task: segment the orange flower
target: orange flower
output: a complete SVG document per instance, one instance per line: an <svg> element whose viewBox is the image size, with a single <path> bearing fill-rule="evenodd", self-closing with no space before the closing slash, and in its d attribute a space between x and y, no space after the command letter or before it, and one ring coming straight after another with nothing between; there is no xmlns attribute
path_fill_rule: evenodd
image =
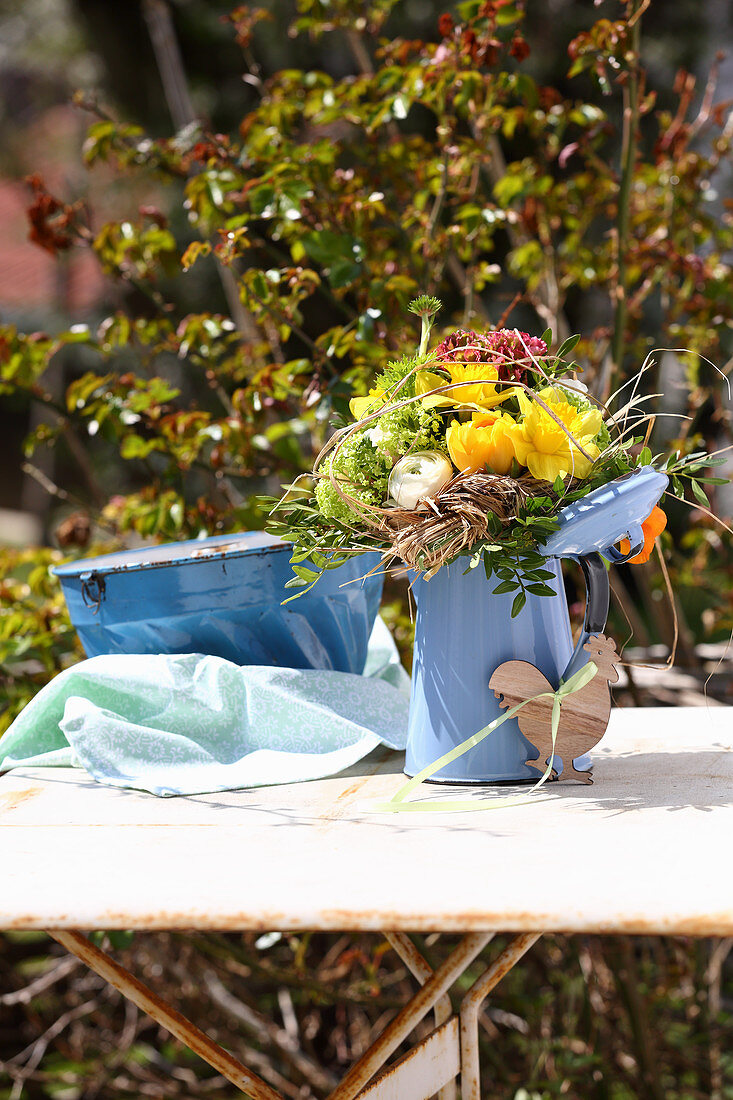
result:
<svg viewBox="0 0 733 1100"><path fill-rule="evenodd" d="M656 505L651 514L642 524L642 530L644 538L644 545L639 554L629 559L629 564L640 564L648 561L654 548L655 540L667 526L667 517L663 510ZM622 554L629 553L631 546L628 539L622 539L619 544L619 548Z"/></svg>
<svg viewBox="0 0 733 1100"><path fill-rule="evenodd" d="M463 423L454 420L445 435L450 456L455 466L461 471L474 472L487 467L494 472L501 475L508 474L515 456L511 435L511 429L516 427L515 422L508 414L489 413L484 415L474 414L471 421Z"/></svg>

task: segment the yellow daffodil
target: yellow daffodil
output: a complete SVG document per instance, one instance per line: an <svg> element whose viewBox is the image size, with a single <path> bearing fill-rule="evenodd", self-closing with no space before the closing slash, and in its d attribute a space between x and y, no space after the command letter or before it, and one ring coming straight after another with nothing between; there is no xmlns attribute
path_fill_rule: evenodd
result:
<svg viewBox="0 0 733 1100"><path fill-rule="evenodd" d="M569 475L579 478L587 476L594 460L600 452L595 440L602 427L602 416L600 410L594 408L583 411L568 403L560 388L546 387L536 395L555 414L556 420L537 402L523 392L519 394L519 401L524 420L512 430L512 439L517 460L527 467L535 479L552 483L559 476L564 480ZM572 435L588 457L569 439L567 432Z"/></svg>
<svg viewBox="0 0 733 1100"><path fill-rule="evenodd" d="M474 414L471 420L465 423L454 421L449 427L446 434L446 440L450 456L455 466L462 471L473 472L486 468L500 475L508 474L515 456L512 433L517 426L512 417L504 413L491 413L487 414Z"/></svg>
<svg viewBox="0 0 733 1100"><path fill-rule="evenodd" d="M360 420L367 415L376 411L385 403L385 398L384 391L378 387L370 389L367 396L351 398L349 405L351 413L357 421Z"/></svg>
<svg viewBox="0 0 733 1100"><path fill-rule="evenodd" d="M516 393L515 388L506 388L499 391L495 383L500 383L497 368L485 363L471 363L446 362L440 365L450 374L449 378L435 372L419 371L416 378L416 393L430 395L424 397L422 403L425 408L443 407L470 407L479 411L491 409L505 401ZM452 383L461 383L452 389L439 394L429 394L432 390Z"/></svg>
<svg viewBox="0 0 733 1100"><path fill-rule="evenodd" d="M423 395L422 405L426 408L431 408L448 405L447 394L431 394L430 391L448 384L449 378L435 372L427 371L418 371L415 380L415 391L417 396Z"/></svg>

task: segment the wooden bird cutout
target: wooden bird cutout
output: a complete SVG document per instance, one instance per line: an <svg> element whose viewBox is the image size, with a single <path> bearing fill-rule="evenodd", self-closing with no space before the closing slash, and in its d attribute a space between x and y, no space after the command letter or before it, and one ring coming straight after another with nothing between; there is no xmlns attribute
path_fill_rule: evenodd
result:
<svg viewBox="0 0 733 1100"><path fill-rule="evenodd" d="M592 636L584 647L599 669L591 681L563 701L554 754L562 758L563 766L559 780L575 778L584 783L592 783L592 769L580 770L575 768L574 761L592 749L601 739L609 723L611 704L609 684L618 682L618 674L614 662L617 658L615 642L602 634ZM532 699L516 716L522 733L539 751L539 759L527 760L526 764L543 770L552 753L552 697L533 700L536 695L555 690L540 671L528 662L515 660L503 663L492 674L489 684L503 708L510 708L528 699ZM552 779L558 779L554 758Z"/></svg>

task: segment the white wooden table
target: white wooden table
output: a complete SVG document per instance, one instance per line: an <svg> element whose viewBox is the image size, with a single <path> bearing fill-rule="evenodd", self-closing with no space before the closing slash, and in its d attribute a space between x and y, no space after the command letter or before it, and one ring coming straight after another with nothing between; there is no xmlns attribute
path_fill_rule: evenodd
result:
<svg viewBox="0 0 733 1100"><path fill-rule="evenodd" d="M45 929L256 1100L280 1100L278 1093L210 1040L83 936L79 929L191 930L372 930L384 932L419 981L422 988L332 1094L332 1099L421 1100L439 1091L444 1100L453 1095L453 1079L461 1075L463 1100L480 1099L476 1017L486 995L543 932L678 933L701 935L733 935L733 884L727 870L733 830L733 710L703 707L615 711L607 734L595 753L595 785L554 784L533 795L533 804L471 813L385 815L372 811L403 783L400 756L384 753L337 777L316 782L189 798L164 799L95 785L83 772L67 769L19 771L0 777L1 929ZM447 992L497 931L519 933L465 997L459 1016L452 1016ZM418 954L407 931L464 932L456 950L434 974ZM437 1028L405 1057L375 1078L417 1022L434 1010ZM462 796L481 800L506 790L464 789ZM430 798L456 797L456 788L430 787Z"/></svg>

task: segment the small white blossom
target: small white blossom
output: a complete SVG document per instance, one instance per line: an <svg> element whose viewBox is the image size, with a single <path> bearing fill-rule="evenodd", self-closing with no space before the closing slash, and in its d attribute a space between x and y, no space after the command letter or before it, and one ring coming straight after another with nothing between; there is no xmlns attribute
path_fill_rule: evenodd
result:
<svg viewBox="0 0 733 1100"><path fill-rule="evenodd" d="M387 434L377 425L365 430L363 434L368 439L376 446L387 438Z"/></svg>
<svg viewBox="0 0 733 1100"><path fill-rule="evenodd" d="M567 385L561 382L561 387L567 389L571 392L575 392L588 393L588 387L582 382L575 378L571 379L566 379Z"/></svg>

